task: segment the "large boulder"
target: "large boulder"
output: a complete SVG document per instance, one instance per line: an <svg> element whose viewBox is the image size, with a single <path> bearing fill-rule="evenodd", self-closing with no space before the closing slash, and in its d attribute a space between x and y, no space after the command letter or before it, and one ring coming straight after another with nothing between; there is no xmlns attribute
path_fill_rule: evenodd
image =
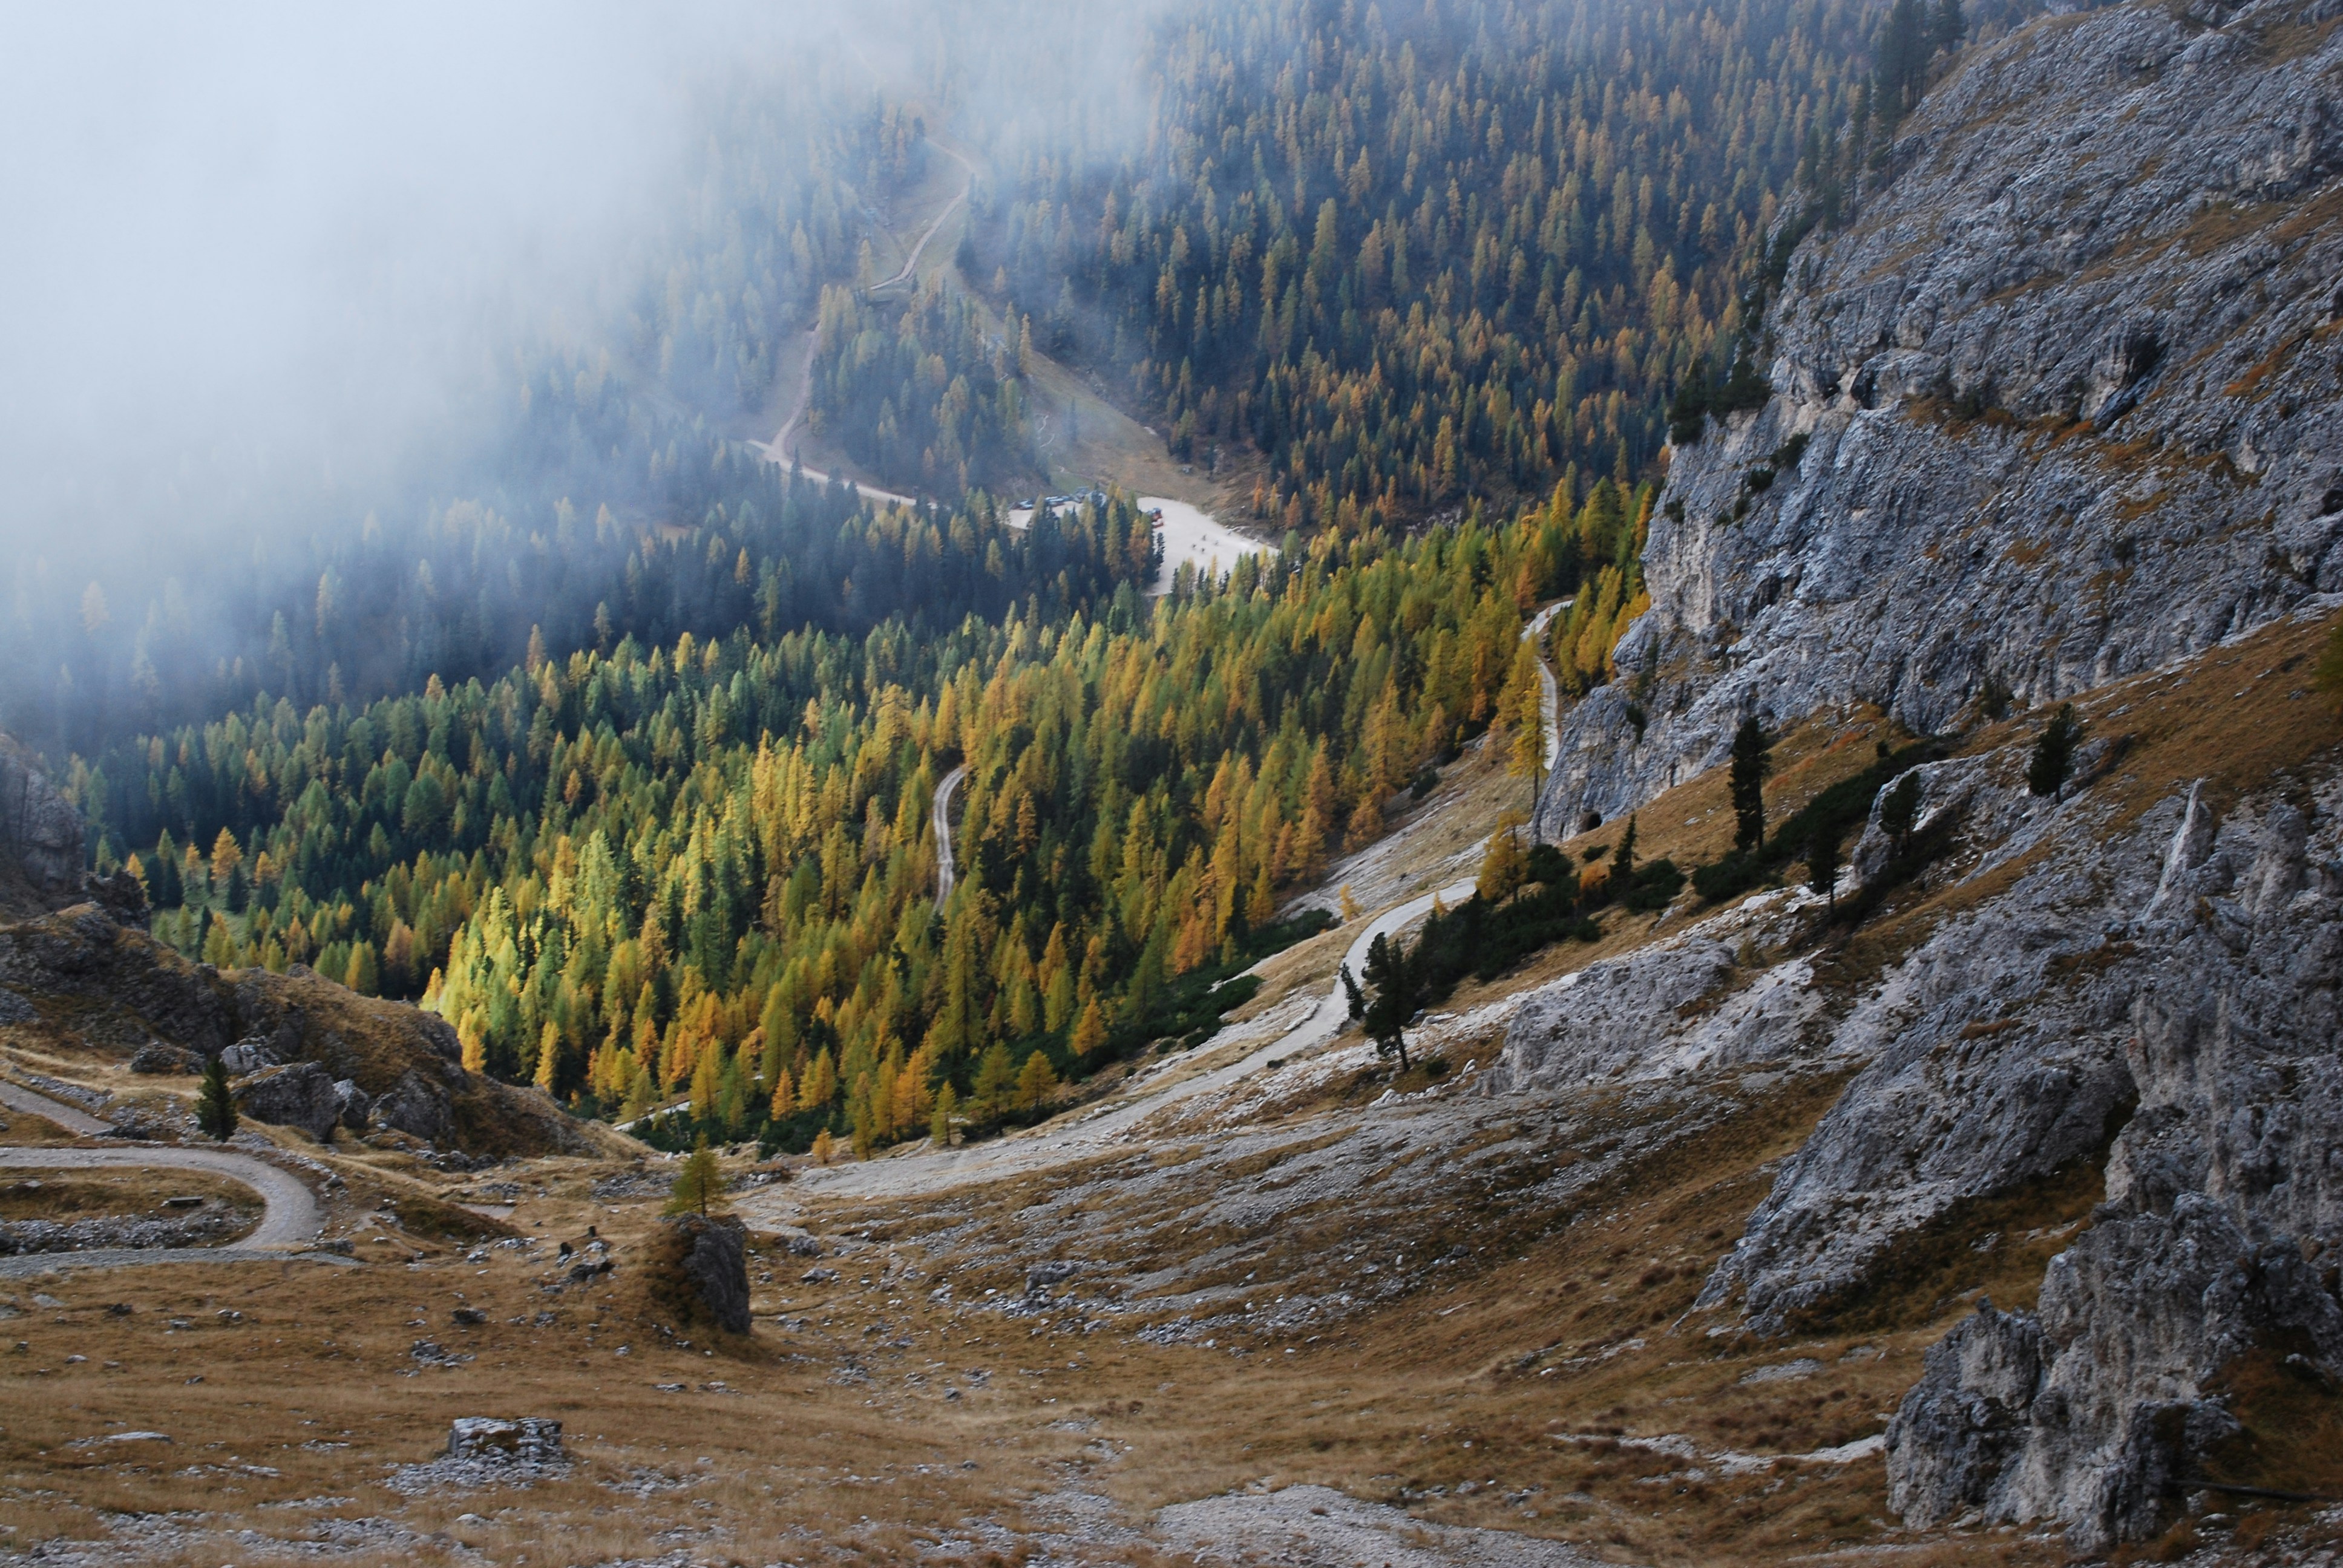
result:
<svg viewBox="0 0 2343 1568"><path fill-rule="evenodd" d="M146 1075L196 1075L205 1071L205 1060L199 1053L157 1040L142 1048L130 1058L129 1068L133 1073Z"/></svg>
<svg viewBox="0 0 2343 1568"><path fill-rule="evenodd" d="M745 1227L735 1216L688 1214L664 1220L655 1240L647 1275L655 1299L683 1321L706 1322L730 1333L746 1333L750 1327L749 1291L746 1269Z"/></svg>
<svg viewBox="0 0 2343 1568"><path fill-rule="evenodd" d="M343 1101L329 1072L314 1062L298 1062L263 1070L236 1083L233 1091L239 1111L257 1121L296 1127L320 1142L328 1141L343 1112Z"/></svg>

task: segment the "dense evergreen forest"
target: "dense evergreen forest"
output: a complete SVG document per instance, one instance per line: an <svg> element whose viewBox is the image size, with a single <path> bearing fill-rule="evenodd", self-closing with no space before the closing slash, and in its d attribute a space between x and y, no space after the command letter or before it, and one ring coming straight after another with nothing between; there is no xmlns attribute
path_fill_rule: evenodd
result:
<svg viewBox="0 0 2343 1568"><path fill-rule="evenodd" d="M538 1083L587 1114L635 1113L688 1093L697 1130L799 1148L825 1136L873 1143L1039 1112L1061 1085L1163 1036L1204 1033L1242 987L1206 988L1303 931L1278 912L1474 736L1525 727L1539 690L1523 617L1564 594L1546 648L1568 699L1611 679L1617 636L1644 605L1639 555L1664 481L1663 450L1756 392L1765 293L1803 225L1833 221L1892 170L1894 121L1966 26L1956 5L1783 0L1722 10L1686 0L1431 0L1403 16L1346 0L1232 0L1179 10L1148 35L1141 68L1162 81L1136 135L1103 116L1015 104L952 269L874 291L881 210L936 172L920 111L820 79L720 94L672 221L629 259L621 307L593 330L524 321L471 394L481 435L407 489L160 579L66 591L43 564L16 574L5 722L63 760L102 869L127 862L149 886L163 938L218 966L308 964L357 990L419 1000L454 1021L471 1066ZM1037 353L1104 378L1184 457L1258 454L1250 508L1285 548L1151 600L1161 547L1126 495L1010 528L993 496L1039 470L1024 409ZM951 502L883 507L773 466L736 435L788 394L776 368L810 335L809 425L877 474ZM959 880L939 907L930 810L938 779L964 762ZM1579 929L1574 886L1505 929L1517 945ZM974 123L984 109L940 68L938 96Z"/></svg>
<svg viewBox="0 0 2343 1568"><path fill-rule="evenodd" d="M1866 43L1877 15L1855 0L1803 0L1719 9L1702 0L1597 6L1580 0L1433 0L1422 9L1272 0L1201 9L1167 26L1153 62L1164 84L1141 153L1037 147L988 197L976 252L1052 352L1109 362L1143 388L1183 457L1216 445L1256 447L1268 461L1253 512L1296 528L1418 518L1473 496L1543 496L1559 479L1633 478L1659 453L1665 398L1696 365L1727 358L1752 324L1746 296L1765 237L1802 175L1815 179L1839 127L1867 111Z"/></svg>
<svg viewBox="0 0 2343 1568"><path fill-rule="evenodd" d="M1299 560L1248 560L1229 578L1149 606L1131 583L1151 569L1144 520L1120 498L1018 540L1030 556L1052 537L1117 585L1064 610L1041 599L921 636L893 618L858 638L807 628L771 637L746 618L725 636L531 658L497 680L303 715L283 699L146 741L109 760L107 843L133 843L166 939L218 965L308 963L359 990L424 999L456 1022L472 1065L538 1082L588 1107L639 1109L681 1091L725 1133L763 1130L801 1147L826 1129L867 1143L928 1130L944 1087L972 1121L998 1120L1182 1021L1192 1000L1179 982L1277 940L1277 907L1334 854L1376 837L1392 798L1465 740L1535 702L1535 668L1516 658L1523 608L1570 587L1628 509L1604 484L1575 517L1552 508L1496 528L1471 523L1405 542L1321 537ZM938 910L929 807L937 778L966 759L960 879ZM660 551L680 562L729 558L732 541L712 534Z"/></svg>

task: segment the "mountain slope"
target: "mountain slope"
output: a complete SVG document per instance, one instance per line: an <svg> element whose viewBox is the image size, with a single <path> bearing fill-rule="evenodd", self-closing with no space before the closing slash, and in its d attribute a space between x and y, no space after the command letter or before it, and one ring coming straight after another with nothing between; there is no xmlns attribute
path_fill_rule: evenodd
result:
<svg viewBox="0 0 2343 1568"><path fill-rule="evenodd" d="M1837 704L1876 702L1917 733L1945 729L2015 699L2039 705L2191 653L2343 584L2343 128L2333 82L2343 51L2328 6L2288 2L2227 11L2222 26L2146 5L2046 19L1970 59L1926 99L1895 147L1896 174L1846 231L1805 240L1771 317L1773 398L1678 449L1644 564L1653 606L1616 651L1622 678L1573 713L1547 803L1551 820L1622 810L1677 775L1716 763L1743 716L1783 723ZM1634 744L1631 704L1649 717Z"/></svg>
<svg viewBox="0 0 2343 1568"><path fill-rule="evenodd" d="M1615 817L1724 758L1745 716L1775 728L1881 710L1916 734L1968 732L1917 776L1935 864L1897 867L1875 801L1854 865L1872 923L1772 970L1721 961L1677 1013L1621 1009L1617 998L1674 999L1656 952L1596 987L1574 980L1524 1003L1492 1081L1511 1087L1790 1059L1860 1067L1703 1290L1700 1306L1761 1337L1865 1320L1954 1248L2066 1235L2102 1181L2105 1201L2048 1263L2038 1303L1981 1304L1935 1352L1887 1436L1890 1498L1907 1522L2056 1520L2085 1551L2161 1530L2181 1491L2213 1483L2324 1493L2343 1483L2319 1453L2343 1361L2333 1250L2343 1241L2343 1089L2333 1064L2343 903L2338 724L2309 682L2342 583L2343 132L2333 106L2343 49L2332 5L2188 10L2137 5L2045 19L1970 60L1925 102L1895 147L1895 176L1847 229L1800 246L1772 317L1772 398L1679 448L1644 561L1654 604L1620 644L1620 677L1569 715L1545 819ZM2078 785L2059 800L2030 796L2022 775L2041 709L2091 692Z"/></svg>

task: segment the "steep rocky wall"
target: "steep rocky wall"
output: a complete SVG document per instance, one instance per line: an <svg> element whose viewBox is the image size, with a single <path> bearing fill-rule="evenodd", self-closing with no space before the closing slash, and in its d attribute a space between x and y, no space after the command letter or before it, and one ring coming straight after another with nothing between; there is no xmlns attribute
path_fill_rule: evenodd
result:
<svg viewBox="0 0 2343 1568"><path fill-rule="evenodd" d="M1775 727L1876 704L1917 733L1968 729L2000 705L2046 705L2151 668L2211 669L2240 635L2299 609L2331 615L2343 567L2343 3L2270 0L2240 7L2132 5L2048 18L1960 63L1904 128L1892 184L1866 196L1855 223L1801 245L1767 323L1772 398L1677 450L1644 560L1653 605L1620 644L1621 677L1571 712L1542 813L1554 826L1634 809L1678 779L1719 764L1745 716ZM1794 962L1747 963L1785 923L1765 910L1707 924L1534 994L1518 1011L1491 1084L1526 1091L1804 1058L1864 1064L1760 1203L1700 1304L1759 1335L1830 1321L1961 1213L2103 1162L2107 1201L2050 1264L2037 1300L1980 1306L1936 1348L1887 1434L1891 1505L1909 1521L2057 1521L2085 1551L2159 1529L2179 1491L2219 1472L2241 1415L2230 1379L2254 1355L2343 1382L2343 778L2329 739L2207 792L2187 783L2215 762L2217 721L2195 747L2117 765L2122 787L2040 801L2024 789L2022 744L1924 769L1925 809L1957 825L1958 853L1929 877L1944 913L1872 980L1822 996ZM1858 882L1886 858L1874 822L1851 860ZM2198 704L2227 703L2231 684L2207 675L2190 687Z"/></svg>
<svg viewBox="0 0 2343 1568"><path fill-rule="evenodd" d="M1782 724L1855 703L1878 703L1916 732L1952 728L1993 688L2037 704L2187 655L2343 584L2343 120L2334 83L2343 57L2336 0L2270 0L2240 8L2136 5L2046 19L1968 59L1932 91L1896 144L1895 176L1846 229L1805 239L1768 321L1773 398L1677 450L1644 562L1653 603L1619 645L1621 677L1570 713L1541 815L1555 826L1631 809L1675 779L1716 763L1744 716ZM1629 705L1648 719L1638 741Z"/></svg>
<svg viewBox="0 0 2343 1568"><path fill-rule="evenodd" d="M2295 1358L2310 1376L2343 1374L2343 1307L2338 1304L2331 1259L2343 1241L2343 1020L2336 990L2343 962L2343 784L2329 777L2310 815L2284 797L2255 799L2220 823L2193 797L2118 847L2127 869L2097 902L2106 920L2105 951L2119 953L2055 1012L2029 1015L2036 1030L2066 1014L2115 1023L2079 1042L2091 1071L2137 1101L2107 1160L2106 1201L2073 1246L2052 1261L2036 1312L1978 1312L1938 1347L1889 1432L1891 1502L1911 1522L1928 1524L1976 1510L1996 1520L2059 1519L2087 1550L2155 1529L2177 1489L2217 1472L2217 1450L2238 1428L2215 1385L2221 1372L2256 1348ZM1867 1071L1775 1189L1715 1292L1745 1282L1752 1303L1830 1249L1795 1243L1795 1232L1851 1196L1841 1170L1850 1151L1919 1151L1932 1143L1896 1125L1910 1100L1895 1092L1919 1067L1902 1051ZM2037 1073L2038 1051L1999 1065L1966 1063L1971 1095Z"/></svg>

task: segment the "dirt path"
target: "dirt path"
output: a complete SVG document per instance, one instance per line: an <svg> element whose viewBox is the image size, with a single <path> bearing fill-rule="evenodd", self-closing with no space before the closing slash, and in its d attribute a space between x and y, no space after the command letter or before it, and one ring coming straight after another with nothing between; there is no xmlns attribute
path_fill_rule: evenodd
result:
<svg viewBox="0 0 2343 1568"><path fill-rule="evenodd" d="M300 1178L256 1158L225 1150L129 1143L116 1148L0 1147L0 1167L46 1170L154 1169L196 1171L226 1177L254 1189L264 1200L265 1211L260 1225L233 1246L219 1248L109 1249L0 1258L0 1278L29 1276L61 1268L109 1267L179 1262L281 1261L311 1247L323 1225L316 1199ZM19 1112L42 1116L67 1131L87 1134L115 1131L111 1125L65 1105L15 1085L0 1084L0 1102Z"/></svg>
<svg viewBox="0 0 2343 1568"><path fill-rule="evenodd" d="M807 332L807 348L799 383L790 413L769 443L748 442L749 446L762 452L768 460L778 466L794 467L805 477L827 486L833 477L828 472L797 464L790 439L809 405L818 328ZM850 480L855 490L865 498L885 503L910 506L919 505L916 498Z"/></svg>
<svg viewBox="0 0 2343 1568"><path fill-rule="evenodd" d="M916 242L901 269L897 275L865 290L866 296L904 281L912 276L926 247L956 210L965 203L971 192L976 173L974 165L960 153L930 137L930 145L960 165L967 175L960 192L948 203Z"/></svg>
<svg viewBox="0 0 2343 1568"><path fill-rule="evenodd" d="M1565 598L1541 608L1524 628L1522 639L1530 644L1537 658L1541 687L1541 708L1544 753L1544 765L1549 778L1560 755L1558 685L1545 650L1544 632L1555 615L1570 607L1574 598ZM1541 787L1533 809L1531 827L1534 840L1541 836L1544 790Z"/></svg>
<svg viewBox="0 0 2343 1568"><path fill-rule="evenodd" d="M1097 1156L1127 1139L1143 1121L1199 1094L1227 1088L1279 1060L1319 1048L1339 1037L1348 1020L1347 1000L1338 976L1293 1023L1252 1051L1220 1067L1160 1084L1045 1124L1035 1131L945 1151L927 1147L873 1161L804 1169L786 1197L777 1191L749 1198L739 1205L746 1211L769 1211L768 1219L795 1209L802 1198L814 1195L858 1198L897 1197L1015 1176ZM1342 960L1357 974L1375 937L1398 931L1430 912L1436 900L1452 906L1473 895L1474 883L1463 881L1392 906L1361 926Z"/></svg>
<svg viewBox="0 0 2343 1568"><path fill-rule="evenodd" d="M968 766L964 762L951 769L938 785L933 797L931 813L938 850L936 902L939 908L950 898L956 874L949 819L949 810L951 796L967 774Z"/></svg>

